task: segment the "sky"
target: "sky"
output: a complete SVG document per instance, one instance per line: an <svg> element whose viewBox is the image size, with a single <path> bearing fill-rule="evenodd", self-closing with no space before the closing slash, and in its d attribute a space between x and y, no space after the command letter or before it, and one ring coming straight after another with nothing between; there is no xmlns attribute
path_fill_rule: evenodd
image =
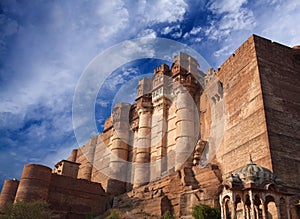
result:
<svg viewBox="0 0 300 219"><path fill-rule="evenodd" d="M72 106L74 93L84 70L95 57L119 43L141 37L171 39L189 46L201 54L211 67L218 68L252 33L292 47L300 44L300 4L299 0L267 0L263 1L239 0L138 0L134 1L110 0L89 1L85 0L52 0L0 0L0 189L4 179L20 178L24 163L37 163L52 167L57 162L68 157L72 149L79 147L74 134L72 119ZM162 60L145 59L130 62L113 71L106 79L99 91L95 105L95 119L99 133L103 127L103 124L114 103L122 100L121 96L129 99L134 97L135 93L124 92L124 84L134 88L141 74L151 73L155 67L162 63ZM103 66L111 64L107 61Z"/></svg>

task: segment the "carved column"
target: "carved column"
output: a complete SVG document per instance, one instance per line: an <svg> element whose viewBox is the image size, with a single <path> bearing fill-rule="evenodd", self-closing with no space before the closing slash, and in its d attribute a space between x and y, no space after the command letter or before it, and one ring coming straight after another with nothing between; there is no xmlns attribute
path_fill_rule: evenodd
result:
<svg viewBox="0 0 300 219"><path fill-rule="evenodd" d="M235 199L233 196L233 200L231 202L232 206L231 211L231 219L236 219L236 208Z"/></svg>
<svg viewBox="0 0 300 219"><path fill-rule="evenodd" d="M184 88L179 86L179 87L175 88L174 92L176 96L176 140L176 144L175 149L176 147L175 160L175 170L178 170L184 164L187 159L191 157L191 154L194 150L195 139L194 112L194 105L193 99L190 94L188 90ZM188 160L191 161L193 160Z"/></svg>
<svg viewBox="0 0 300 219"><path fill-rule="evenodd" d="M281 219L280 206L280 202L277 198L275 205L276 204L277 211L277 215L278 219Z"/></svg>
<svg viewBox="0 0 300 219"><path fill-rule="evenodd" d="M290 219L291 219L291 215L290 208L289 198L286 198L286 204L287 218Z"/></svg>
<svg viewBox="0 0 300 219"><path fill-rule="evenodd" d="M154 108L152 118L151 142L151 146L155 151L154 155L153 153L152 152L153 157L152 157L150 162L154 164L153 169L151 172L151 179L156 179L154 178L160 177L162 172L166 171L167 167L166 159L167 151L167 138L166 133L167 127L168 105L167 100L162 99L159 103L153 104Z"/></svg>
<svg viewBox="0 0 300 219"><path fill-rule="evenodd" d="M136 151L136 161L134 179L134 187L137 187L149 181L149 164L150 160L151 132L151 111L153 111L149 108L144 107L140 107L138 110L139 118L139 122L138 137Z"/></svg>
<svg viewBox="0 0 300 219"><path fill-rule="evenodd" d="M267 219L267 212L265 202L262 202L262 217L263 219Z"/></svg>
<svg viewBox="0 0 300 219"><path fill-rule="evenodd" d="M242 203L243 207L243 218L246 219L247 219L247 217L246 206L244 202Z"/></svg>
<svg viewBox="0 0 300 219"><path fill-rule="evenodd" d="M249 192L249 196L251 204L251 219L255 219L256 218L254 202L253 197L254 199L253 194L251 190Z"/></svg>
<svg viewBox="0 0 300 219"><path fill-rule="evenodd" d="M223 198L220 194L219 199L221 200L219 200L221 208L221 219L225 219L224 214L224 210L225 208Z"/></svg>

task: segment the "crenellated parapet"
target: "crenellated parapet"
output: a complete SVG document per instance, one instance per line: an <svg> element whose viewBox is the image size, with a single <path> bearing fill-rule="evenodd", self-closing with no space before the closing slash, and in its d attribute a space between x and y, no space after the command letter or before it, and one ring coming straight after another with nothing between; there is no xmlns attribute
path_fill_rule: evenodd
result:
<svg viewBox="0 0 300 219"><path fill-rule="evenodd" d="M196 59L184 53L180 52L179 55L174 57L174 61L171 69L173 81L173 89L177 89L178 86L184 86L190 93L193 96L201 87L200 83L201 83L205 74L199 70L199 65Z"/></svg>

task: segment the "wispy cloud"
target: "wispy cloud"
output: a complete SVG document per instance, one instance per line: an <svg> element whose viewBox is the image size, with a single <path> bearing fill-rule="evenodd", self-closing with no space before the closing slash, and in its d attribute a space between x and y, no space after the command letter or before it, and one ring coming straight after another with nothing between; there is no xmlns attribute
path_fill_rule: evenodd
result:
<svg viewBox="0 0 300 219"><path fill-rule="evenodd" d="M202 27L193 27L193 28L190 32L191 35L195 35L199 33L202 29Z"/></svg>
<svg viewBox="0 0 300 219"><path fill-rule="evenodd" d="M212 11L216 18L210 22L210 25L205 31L206 36L210 39L220 41L226 39L232 32L240 30L251 30L255 27L256 23L252 10L244 6L248 0L228 1L222 0L224 1L213 1L208 5L208 9Z"/></svg>
<svg viewBox="0 0 300 219"><path fill-rule="evenodd" d="M152 29L144 29L146 30L142 30L138 35L138 37L142 37L155 38L157 37L157 33Z"/></svg>
<svg viewBox="0 0 300 219"><path fill-rule="evenodd" d="M300 29L294 28L297 26L297 22L300 18L300 14L298 12L300 9L300 4L297 0L293 0L285 2L276 0L263 1L253 3L246 0L240 0L236 1L212 1L207 5L212 14L209 20L209 25L205 27L204 31L207 39L211 41L217 41L218 45L215 52L213 54L219 65L229 56L229 54L234 52L238 47L244 41L252 34L258 34L278 42L292 46L300 42L299 41Z"/></svg>
<svg viewBox="0 0 300 219"><path fill-rule="evenodd" d="M175 1L163 0L151 1L141 0L143 1L139 1L137 5L134 1L135 7L131 7L131 9L137 8L136 14L138 15L138 18L141 18L141 21L148 24L165 23L163 22L171 23L181 21L183 20L188 7L188 4L183 0L173 0Z"/></svg>
<svg viewBox="0 0 300 219"><path fill-rule="evenodd" d="M171 26L167 26L162 29L161 34L166 35L172 32L176 31L180 29L180 25L178 23L177 25Z"/></svg>
<svg viewBox="0 0 300 219"><path fill-rule="evenodd" d="M271 1L272 10L267 10L262 13L261 5L257 6L259 11L254 12L259 20L263 22L256 28L256 32L261 34L266 37L278 42L286 44L290 46L293 46L300 43L299 42L300 29L296 28L300 19L300 12L299 14L300 6L300 2L296 0L292 0L288 1Z"/></svg>

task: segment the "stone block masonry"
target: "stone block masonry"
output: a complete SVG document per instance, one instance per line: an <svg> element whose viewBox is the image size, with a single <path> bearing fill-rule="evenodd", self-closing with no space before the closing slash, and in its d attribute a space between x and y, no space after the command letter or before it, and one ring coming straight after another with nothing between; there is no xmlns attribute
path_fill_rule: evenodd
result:
<svg viewBox="0 0 300 219"><path fill-rule="evenodd" d="M5 181L0 198L0 208L10 201L43 199L48 200L56 211L63 215L72 214L79 217L90 211L100 214L107 208L116 207L133 218L138 218L151 214L152 218L160 218L167 210L172 212L176 218L190 218L192 207L200 202L216 207L222 206L222 218L228 218L229 213L236 219L241 213L241 203L245 201L248 211L248 218L258 218L261 212L266 217L268 204L273 201L275 207L281 205L274 212L282 218L295 219L299 213L300 187L300 131L300 46L290 48L252 34L217 70L210 69L205 73L199 70L199 65L194 58L181 52L175 57L171 66L164 64L155 68L153 77L140 80L137 86L138 94L134 104L121 103L116 104L111 116L105 121L103 133L93 137L84 145L78 149L74 149L69 158L57 163L55 170L39 165L26 165L20 181L14 180ZM259 188L252 184L243 183L236 175L241 169L259 184ZM264 185L265 173L274 176L274 180ZM261 167L258 176L252 167ZM249 154L252 159L249 165ZM283 207L289 210L283 212Z"/></svg>

